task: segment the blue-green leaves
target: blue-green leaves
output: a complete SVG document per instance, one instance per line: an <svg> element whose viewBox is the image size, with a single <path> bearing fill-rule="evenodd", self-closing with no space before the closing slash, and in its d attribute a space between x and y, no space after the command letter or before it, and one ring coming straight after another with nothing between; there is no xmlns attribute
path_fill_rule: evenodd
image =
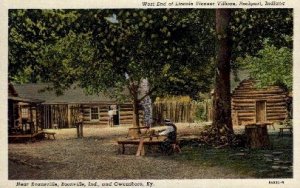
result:
<svg viewBox="0 0 300 188"><path fill-rule="evenodd" d="M259 51L256 56L249 56L249 55L244 58L238 58L238 62L244 64L250 71L250 76L258 81L257 87L263 87L273 85L279 85L284 87L291 91L292 89L293 76L292 71L293 64L292 55L292 50L286 47L278 48L273 45L270 45L266 40L264 43L264 48Z"/></svg>

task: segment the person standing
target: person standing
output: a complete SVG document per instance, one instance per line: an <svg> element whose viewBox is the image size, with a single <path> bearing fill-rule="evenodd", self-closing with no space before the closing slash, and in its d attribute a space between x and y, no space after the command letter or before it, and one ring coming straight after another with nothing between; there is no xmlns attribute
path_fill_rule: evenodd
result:
<svg viewBox="0 0 300 188"><path fill-rule="evenodd" d="M114 113L113 109L110 108L108 112L108 118L109 116L108 121L108 125L111 127L113 127L113 117Z"/></svg>

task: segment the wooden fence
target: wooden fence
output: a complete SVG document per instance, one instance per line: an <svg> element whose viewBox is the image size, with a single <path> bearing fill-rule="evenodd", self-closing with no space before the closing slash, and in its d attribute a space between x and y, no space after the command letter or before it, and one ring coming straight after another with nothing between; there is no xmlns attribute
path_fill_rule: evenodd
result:
<svg viewBox="0 0 300 188"><path fill-rule="evenodd" d="M51 128L53 128L53 125L56 124L58 125L58 128L67 128L69 127L68 120L68 105L66 104L47 104L43 105L41 109L42 111L42 128L46 129Z"/></svg>
<svg viewBox="0 0 300 188"><path fill-rule="evenodd" d="M212 104L211 100L207 100L199 102L192 101L186 102L177 101L173 100L175 101L163 101L155 102L153 108L153 117L159 122L160 122L164 119L170 119L174 122L176 123L180 122L185 123L191 123L197 121L211 121L212 119Z"/></svg>

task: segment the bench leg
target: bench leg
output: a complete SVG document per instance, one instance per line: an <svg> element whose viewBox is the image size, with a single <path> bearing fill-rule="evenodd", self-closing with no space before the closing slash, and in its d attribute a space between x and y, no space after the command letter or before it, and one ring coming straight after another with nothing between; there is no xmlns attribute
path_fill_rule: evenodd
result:
<svg viewBox="0 0 300 188"><path fill-rule="evenodd" d="M143 144L141 151L141 156L145 156L145 146Z"/></svg>
<svg viewBox="0 0 300 188"><path fill-rule="evenodd" d="M122 154L125 154L125 146L126 145L122 144Z"/></svg>
<svg viewBox="0 0 300 188"><path fill-rule="evenodd" d="M144 142L143 138L141 138L139 143L138 148L136 155L137 156L141 156L144 151L142 150L144 150L144 146L143 142Z"/></svg>
<svg viewBox="0 0 300 188"><path fill-rule="evenodd" d="M176 150L179 154L180 153L182 152L179 145L177 144L172 144L172 146L174 153Z"/></svg>

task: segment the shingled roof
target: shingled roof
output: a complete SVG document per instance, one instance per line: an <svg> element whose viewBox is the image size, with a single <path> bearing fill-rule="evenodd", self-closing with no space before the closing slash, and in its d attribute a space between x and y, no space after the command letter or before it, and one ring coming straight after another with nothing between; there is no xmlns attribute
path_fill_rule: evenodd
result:
<svg viewBox="0 0 300 188"><path fill-rule="evenodd" d="M105 94L101 93L98 95L87 95L82 88L77 87L66 90L63 95L56 96L55 91L42 91L50 85L46 83L38 83L36 84L30 83L28 84L14 84L14 87L20 97L29 98L39 99L45 101L44 104L53 104L66 103L71 104L71 103L75 104L94 103L114 103L117 101L116 100L104 95Z"/></svg>

